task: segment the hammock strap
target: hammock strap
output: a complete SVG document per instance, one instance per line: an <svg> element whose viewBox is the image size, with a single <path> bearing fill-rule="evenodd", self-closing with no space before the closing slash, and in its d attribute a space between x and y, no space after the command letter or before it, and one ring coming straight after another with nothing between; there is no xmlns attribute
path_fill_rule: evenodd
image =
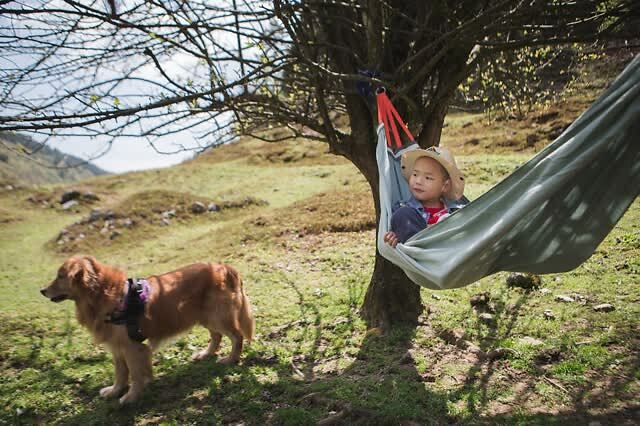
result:
<svg viewBox="0 0 640 426"><path fill-rule="evenodd" d="M396 123L399 124L402 129L412 143L415 141L413 136L395 108L384 90L380 90L377 95L378 120L379 124L384 124L386 138L388 147L392 147L392 140L390 136L389 128L391 128L393 136L393 141L398 149L402 148L403 144L398 131Z"/></svg>

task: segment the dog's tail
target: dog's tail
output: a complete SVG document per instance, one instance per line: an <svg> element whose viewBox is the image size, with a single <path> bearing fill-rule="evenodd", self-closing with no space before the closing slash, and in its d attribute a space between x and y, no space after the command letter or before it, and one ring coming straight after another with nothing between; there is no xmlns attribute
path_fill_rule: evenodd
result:
<svg viewBox="0 0 640 426"><path fill-rule="evenodd" d="M249 298L244 291L244 287L241 288L242 294L242 308L240 318L240 323L241 331L245 339L250 342L254 339L255 323Z"/></svg>
<svg viewBox="0 0 640 426"><path fill-rule="evenodd" d="M232 287L237 287L242 297L241 303L242 303L239 319L240 325L240 330L244 338L250 342L254 339L255 323L250 302L250 301L244 290L243 282L238 273L234 268L227 266L227 280L232 280Z"/></svg>

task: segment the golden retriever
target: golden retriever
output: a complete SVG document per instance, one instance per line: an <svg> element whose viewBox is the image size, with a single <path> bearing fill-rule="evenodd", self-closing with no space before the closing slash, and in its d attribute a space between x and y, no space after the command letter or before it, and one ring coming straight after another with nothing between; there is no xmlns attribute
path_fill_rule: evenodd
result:
<svg viewBox="0 0 640 426"><path fill-rule="evenodd" d="M238 362L243 346L243 338L252 341L255 325L249 300L244 291L242 282L236 270L226 264L196 263L164 274L147 277L148 295L143 314L139 316L137 324L143 336L147 338L149 345L136 341L129 337L126 326L104 321L121 308L127 288L125 272L100 263L92 256L78 256L67 259L59 269L56 278L40 292L52 301L59 302L69 299L75 301L77 321L89 330L98 344L104 343L112 352L115 369L114 385L100 389L100 395L107 398L121 396L132 379L128 391L119 400L122 405L135 401L152 377L151 353L164 340L188 330L195 324L200 324L210 331L211 340L207 348L195 354L193 359L202 359L216 354L223 334L233 342L231 354L219 362L226 364Z"/></svg>

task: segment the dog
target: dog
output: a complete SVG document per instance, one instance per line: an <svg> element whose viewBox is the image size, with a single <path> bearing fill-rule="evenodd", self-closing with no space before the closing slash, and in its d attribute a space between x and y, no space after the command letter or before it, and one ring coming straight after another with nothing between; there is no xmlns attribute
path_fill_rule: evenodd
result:
<svg viewBox="0 0 640 426"><path fill-rule="evenodd" d="M223 334L232 341L232 349L229 356L219 361L223 364L238 363L243 347L243 338L250 342L254 337L255 324L249 299L244 291L242 281L237 271L229 265L212 263L195 263L165 274L151 276L137 283L144 282L146 300L143 305L131 299L132 292L124 272L101 263L91 256L75 256L66 260L59 269L56 278L40 293L55 303L70 300L75 302L77 321L89 330L97 344L104 344L112 353L115 372L114 384L100 390L100 395L105 398L120 397L119 402L123 404L134 402L152 378L151 354L164 341L188 330L198 323L209 330L211 339L207 347L194 355L193 359L204 359L217 353ZM123 302L140 307L139 315L129 315L125 326L112 319L124 315ZM140 342L146 338L149 344Z"/></svg>

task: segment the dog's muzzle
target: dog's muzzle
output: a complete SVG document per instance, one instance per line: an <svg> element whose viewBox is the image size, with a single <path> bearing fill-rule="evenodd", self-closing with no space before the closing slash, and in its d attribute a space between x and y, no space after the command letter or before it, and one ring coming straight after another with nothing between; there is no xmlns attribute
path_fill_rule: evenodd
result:
<svg viewBox="0 0 640 426"><path fill-rule="evenodd" d="M57 303L68 299L68 296L63 294L64 295L53 296L55 297L49 297L46 293L46 289L39 290L42 295L50 299L50 301Z"/></svg>

